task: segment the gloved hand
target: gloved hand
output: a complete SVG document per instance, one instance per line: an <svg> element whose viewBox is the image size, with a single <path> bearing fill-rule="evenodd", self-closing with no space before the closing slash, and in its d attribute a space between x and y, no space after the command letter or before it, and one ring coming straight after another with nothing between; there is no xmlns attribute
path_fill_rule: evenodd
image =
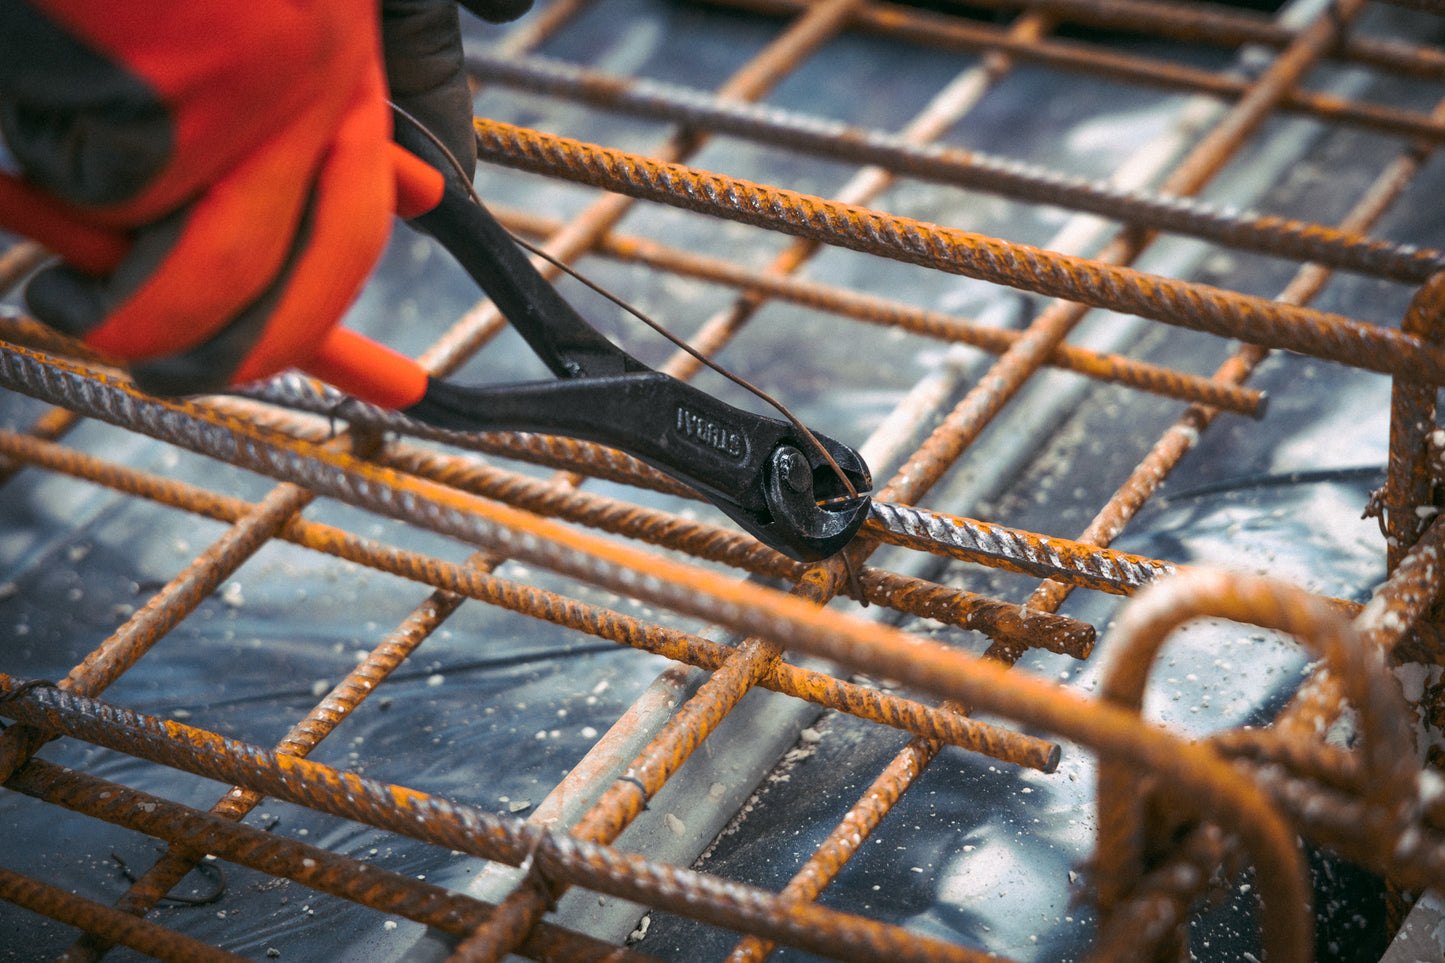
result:
<svg viewBox="0 0 1445 963"><path fill-rule="evenodd" d="M117 268L100 278L63 266L42 271L29 285L26 296L36 317L130 363L141 386L162 393L211 392L305 363L353 300L386 243L396 194L394 157L378 20L346 0L259 4L242 0L192 0L179 4L86 0L5 0L0 5L0 130L27 183L48 204L85 224L130 235L130 250ZM414 112L430 124L447 115L452 139L471 122L454 5L446 0L412 0L388 21L408 28L386 45L392 57L420 59L399 71ZM438 96L432 81L451 91Z"/></svg>
<svg viewBox="0 0 1445 963"><path fill-rule="evenodd" d="M462 165L470 179L476 162L476 144L472 121L472 96L465 73L457 5L453 0L381 0L381 19L387 81L393 102L432 131ZM463 0L463 4L475 15L492 23L517 19L529 10L533 0Z"/></svg>

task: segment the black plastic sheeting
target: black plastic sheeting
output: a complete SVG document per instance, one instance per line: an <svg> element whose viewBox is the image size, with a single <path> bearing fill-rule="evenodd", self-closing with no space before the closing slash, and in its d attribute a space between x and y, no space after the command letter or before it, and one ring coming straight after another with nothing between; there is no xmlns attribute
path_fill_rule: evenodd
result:
<svg viewBox="0 0 1445 963"><path fill-rule="evenodd" d="M506 813L534 806L665 665L661 660L469 603L312 756L319 761ZM1362 601L1383 576L1383 541L1359 514L1384 462L1387 380L1294 357L1274 357L1253 382L1271 392L1269 415L1259 424L1223 416L1117 547L1180 562L1217 564L1291 578L1314 590ZM1060 772L1047 776L946 749L822 900L1027 961L1078 959L1093 924L1081 897L1093 831L1089 757L1067 746ZM273 744L344 672L427 597L426 588L272 542L105 694L105 699L263 745ZM60 678L222 531L222 527L86 485L26 470L0 493L0 667L17 677ZM725 353L724 360L783 397L813 426L857 444L937 357L938 347L855 327L777 306ZM906 739L897 733L827 714L767 783L747 815L703 860L705 870L780 887ZM1046 72L1021 69L970 116L959 142L1102 176L1129 151L1116 135L1160 123L1179 99L1100 84L1060 84ZM1181 408L1100 387L1047 440L1029 469L985 517L1062 535L1078 528ZM776 22L653 0L603 2L540 52L704 88L718 82L776 33ZM383 916L229 865L223 893L212 903L161 908L157 920L249 956L318 961L359 940L379 959L402 949ZM1146 711L1189 732L1268 721L1308 668L1293 647L1261 633L1210 624L1192 626L1167 648ZM966 65L965 59L848 35L790 77L771 103L893 128ZM8 793L0 794L0 864L109 904L126 889L122 863L143 870L159 851L152 841ZM465 280L429 243L401 230L352 323L406 350L419 350L476 297ZM1341 134L1323 141L1261 208L1328 221L1393 145ZM268 801L247 822L413 875L448 878L456 856ZM1379 887L1347 867L1317 860L1322 958L1376 960L1383 935ZM877 206L1040 243L1058 227L1059 215L920 185L901 185ZM260 499L272 483L101 425L84 424L66 443L245 498ZM967 314L1000 298L968 282L826 251L812 271L843 284L868 271L868 288ZM642 150L660 128L488 89L478 112ZM67 740L46 746L43 757L206 809L227 789ZM846 179L847 168L720 140L694 163L824 195ZM728 297L687 284L654 285L643 273L588 261L583 268L685 333ZM727 251L761 264L783 241L649 207L623 229ZM0 961L52 960L74 939L74 931L0 903ZM1092 688L1117 600L1078 592L1063 611L1106 630L1093 662L1031 654L1021 667ZM654 914L642 950L677 961L718 957L737 936ZM1251 945L1253 897L1241 890L1200 923L1199 958L1235 959ZM1434 162L1380 235L1438 246L1442 166ZM466 548L335 504L315 503L306 516L458 561ZM483 194L566 217L591 196L580 190L484 169ZM1318 306L1395 325L1409 294L1398 286L1341 278ZM1288 275L1266 258L1207 260L1204 278L1269 295ZM496 382L541 374L519 342L505 339L462 377ZM1206 339L1170 338L1156 360L1208 371L1225 348ZM935 578L1022 599L1032 583L950 564ZM650 363L669 349L644 345L615 311L569 289L569 295ZM505 573L634 612L642 607L510 566ZM40 408L30 400L0 393L0 421L25 427ZM203 896L216 888L215 874L196 874L179 893ZM1018 124L1043 104L1047 124ZM834 82L842 64L854 83Z"/></svg>

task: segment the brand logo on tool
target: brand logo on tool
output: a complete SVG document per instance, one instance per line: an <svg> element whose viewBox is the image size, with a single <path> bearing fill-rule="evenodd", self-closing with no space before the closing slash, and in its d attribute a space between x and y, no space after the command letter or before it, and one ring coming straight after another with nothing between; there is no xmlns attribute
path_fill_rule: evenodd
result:
<svg viewBox="0 0 1445 963"><path fill-rule="evenodd" d="M736 459L741 459L746 455L747 445L743 433L731 426L683 406L678 406L676 410L676 430L684 439L719 452Z"/></svg>

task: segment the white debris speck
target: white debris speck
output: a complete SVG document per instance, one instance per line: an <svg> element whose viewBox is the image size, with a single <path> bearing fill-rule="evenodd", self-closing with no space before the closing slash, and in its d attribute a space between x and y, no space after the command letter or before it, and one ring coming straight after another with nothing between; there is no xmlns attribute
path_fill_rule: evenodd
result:
<svg viewBox="0 0 1445 963"><path fill-rule="evenodd" d="M171 715L174 719L182 720L191 718L192 714L190 711L182 708L179 708L172 710Z"/></svg>
<svg viewBox="0 0 1445 963"><path fill-rule="evenodd" d="M724 796L726 792L726 786L718 782L713 782L709 789L709 797L715 801L720 801Z"/></svg>
<svg viewBox="0 0 1445 963"><path fill-rule="evenodd" d="M598 733L597 729L591 726L584 726L580 731L581 736L587 739L592 739L597 737Z"/></svg>
<svg viewBox="0 0 1445 963"><path fill-rule="evenodd" d="M242 587L241 583L233 581L228 583L222 591L221 596L223 603L232 608L241 608L245 603Z"/></svg>
<svg viewBox="0 0 1445 963"><path fill-rule="evenodd" d="M313 697L319 698L325 695L331 687L329 680L323 678L315 680L311 686L311 693Z"/></svg>
<svg viewBox="0 0 1445 963"><path fill-rule="evenodd" d="M386 920L383 925L384 930L391 931L397 929L398 923L392 920Z"/></svg>
<svg viewBox="0 0 1445 963"><path fill-rule="evenodd" d="M800 731L800 738L804 743L815 744L821 741L823 735L817 729L809 727Z"/></svg>
<svg viewBox="0 0 1445 963"><path fill-rule="evenodd" d="M685 834L686 828L685 823L673 813L667 813L663 819L668 829L675 835L681 836Z"/></svg>
<svg viewBox="0 0 1445 963"><path fill-rule="evenodd" d="M1445 780L1432 770L1427 769L1421 771L1418 775L1418 793L1420 802L1425 805L1431 805L1437 801L1445 791Z"/></svg>
<svg viewBox="0 0 1445 963"><path fill-rule="evenodd" d="M1393 670L1401 685L1405 698L1412 703L1417 703L1422 697L1429 670L1426 665L1418 663L1403 663Z"/></svg>
<svg viewBox="0 0 1445 963"><path fill-rule="evenodd" d="M427 677L426 684L430 687L438 687L445 683L445 676L440 673L435 673Z"/></svg>
<svg viewBox="0 0 1445 963"><path fill-rule="evenodd" d="M530 800L513 800L508 803L508 808L509 812L514 813L522 812L530 808L532 804Z"/></svg>
<svg viewBox="0 0 1445 963"><path fill-rule="evenodd" d="M604 679L596 683L591 691L593 695L599 695L606 691L610 686L609 681Z"/></svg>

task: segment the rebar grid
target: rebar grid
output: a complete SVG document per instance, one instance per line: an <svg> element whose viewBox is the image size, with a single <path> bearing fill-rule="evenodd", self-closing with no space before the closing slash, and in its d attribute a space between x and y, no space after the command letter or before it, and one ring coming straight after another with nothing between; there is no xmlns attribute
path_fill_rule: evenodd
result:
<svg viewBox="0 0 1445 963"><path fill-rule="evenodd" d="M728 959L763 960L779 942L837 959L980 960L993 954L815 903L948 745L1050 774L1066 741L1099 757L1098 842L1089 870L1101 959L1177 958L1186 945L1191 903L1253 863L1263 949L1271 961L1311 958L1310 890L1298 838L1334 850L1405 889L1445 883L1445 812L1435 771L1418 767L1414 726L1390 665L1445 665L1436 502L1441 477L1435 396L1445 376L1438 326L1442 253L1368 235L1445 137L1445 101L1431 114L1310 89L1307 82L1329 61L1423 83L1445 78L1445 51L1416 41L1356 33L1366 0L1334 0L1292 24L1227 9L1132 0L990 0L982 5L1017 14L1006 26L867 0L740 0L727 6L783 19L775 38L711 94L532 55L588 13L588 3L551 3L471 63L484 90L496 83L676 127L643 152L478 118L482 160L611 191L569 220L510 210L505 219L564 262L594 255L734 292L689 340L707 355L728 349L775 300L820 313L841 332L857 320L997 354L962 397L902 415L923 440L910 450L881 435L868 442L890 472L848 563L797 564L730 529L653 502L692 494L631 457L567 439L497 433L469 438L427 430L291 377L236 399L149 399L100 360L15 318L0 322L0 385L53 405L28 425L0 430L0 485L26 470L77 479L226 526L223 534L53 686L0 671L0 777L7 789L163 840L167 852L111 908L0 866L0 897L83 931L65 959L98 959L117 943L163 959L236 958L146 915L207 854L450 934L453 960L651 958L542 919L570 885L747 934ZM589 805L559 824L523 820L305 760L470 600L706 670L706 681L649 730L624 716L556 792L585 787ZM1264 416L1263 393L1244 384L1274 348L1300 352L1393 379L1388 481L1376 500L1390 576L1367 605L1109 548L1222 412ZM429 594L270 749L104 702L102 697L248 561L273 540L413 582ZM757 687L809 702L912 736L779 894L619 849L617 840ZM921 504L1050 365L1180 405L1182 411L1080 534L1031 531ZM1021 63L1220 100L1200 136L1149 184L1092 181L1038 163L941 145ZM1271 727L1190 741L1138 718L1153 655L1174 626L1202 614L1291 633L1324 662ZM1219 207L1194 199L1280 115L1403 140L1400 151L1338 225ZM761 105L771 90L851 32L981 55L897 134ZM268 796L523 870L520 883L495 905L241 823ZM1016 332L801 275L825 244L1054 298ZM935 181L1116 221L1084 257L875 209L900 178ZM1064 342L1094 307L1245 342L1210 376ZM1155 274L1133 266L1162 232L1305 264L1275 299ZM278 481L259 501L172 479L61 438L91 418ZM765 268L613 230L640 198L793 236ZM235 785L208 813L34 757L57 735ZM687 165L718 134L868 167L828 198ZM1089 659L1096 627L1057 612L1076 590L1141 598L1125 603L1098 698L1009 667L1033 648ZM1336 269L1419 287L1399 329L1309 307ZM461 563L301 517L316 498L335 500L478 549ZM1069 23L1227 50L1249 45L1257 72L1204 69L1055 33ZM435 374L451 375L493 343L506 321L483 301L420 356ZM952 559L1043 581L1005 599L942 583L921 558ZM42 261L34 245L16 244L0 257L0 289L17 284ZM626 614L582 597L587 584L660 607L669 619ZM984 657L933 639L917 620L985 636ZM494 571L510 560L562 576L563 592ZM1359 735L1347 751L1323 738L1349 712ZM633 487L638 500L584 490L589 478ZM676 626L674 615L734 633L728 642ZM557 470L551 480L482 459L509 459ZM841 594L878 608L847 614L828 603ZM661 367L688 378L698 365L681 353ZM613 766L600 747L630 739L634 748ZM830 659L833 670L798 663L792 653ZM984 711L1029 731L975 720Z"/></svg>

